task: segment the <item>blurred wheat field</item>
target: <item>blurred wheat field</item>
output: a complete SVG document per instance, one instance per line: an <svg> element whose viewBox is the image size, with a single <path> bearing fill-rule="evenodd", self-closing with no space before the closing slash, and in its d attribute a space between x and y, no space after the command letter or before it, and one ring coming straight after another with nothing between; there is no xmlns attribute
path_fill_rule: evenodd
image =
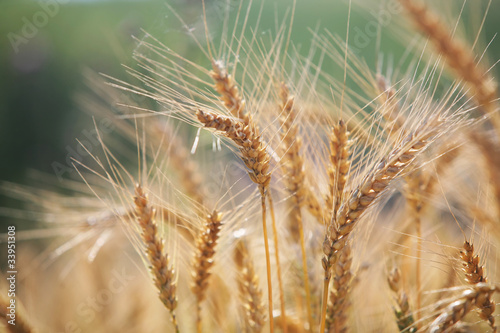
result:
<svg viewBox="0 0 500 333"><path fill-rule="evenodd" d="M207 19L205 3L196 4L203 14L198 27L186 30L200 56L173 49L159 36L144 32L133 55L138 67L125 67L130 79L126 81L88 71L83 73L90 89L76 97L84 110L93 116L94 129L79 139L79 152L92 156L90 161L70 160L77 172L75 179L50 179L42 189L4 182L3 186L10 196L25 203L24 215L43 226L17 235L34 241L34 246L17 245L19 266L16 325L9 325L8 312L0 312L6 332L479 332L497 332L495 306L500 291L497 248L500 237L500 119L494 54L487 55L489 42L482 39L484 21L495 16L487 2L435 4L418 0L362 1L345 5L347 21L346 36L312 27L307 53L293 42L291 29L307 29L294 22L296 6L276 15L273 29L264 28L272 16L262 5L229 0L219 7L220 19ZM406 46L406 53L395 57L380 47L386 34ZM363 26L349 24L353 10L372 14ZM360 57L358 51L375 44L376 60ZM184 26L183 18L173 10L172 15ZM212 24L223 33L214 37ZM2 294L2 309L10 301Z"/></svg>

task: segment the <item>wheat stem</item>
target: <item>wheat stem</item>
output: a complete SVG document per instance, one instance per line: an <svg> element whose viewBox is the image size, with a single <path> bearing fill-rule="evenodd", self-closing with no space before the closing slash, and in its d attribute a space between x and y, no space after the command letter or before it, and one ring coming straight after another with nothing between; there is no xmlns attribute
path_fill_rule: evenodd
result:
<svg viewBox="0 0 500 333"><path fill-rule="evenodd" d="M266 218L266 194L267 190L262 186L260 187L261 197L262 218L263 230L263 234L265 247L266 263L267 276L268 296L268 307L270 328L270 332L274 332L273 313L273 307L272 284L271 268L269 247L268 236Z"/></svg>
<svg viewBox="0 0 500 333"><path fill-rule="evenodd" d="M269 203L271 217L272 223L273 234L275 247L275 256L278 279L280 298L281 313L282 323L282 328L284 333L287 333L286 314L283 286L281 270L279 252L278 232L277 230L275 217L274 208L272 197L270 191L267 191L267 195Z"/></svg>

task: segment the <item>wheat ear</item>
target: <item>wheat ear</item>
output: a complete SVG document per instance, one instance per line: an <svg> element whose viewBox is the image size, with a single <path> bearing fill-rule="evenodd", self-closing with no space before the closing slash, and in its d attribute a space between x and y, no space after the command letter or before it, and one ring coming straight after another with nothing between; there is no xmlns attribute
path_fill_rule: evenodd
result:
<svg viewBox="0 0 500 333"><path fill-rule="evenodd" d="M345 122L341 119L337 125L333 127L332 134L330 140L330 155L331 165L328 171L329 177L329 192L325 199L328 213L327 223L329 223L338 210L342 201L343 193L350 167L350 152L349 150L350 142L348 138L349 133Z"/></svg>
<svg viewBox="0 0 500 333"><path fill-rule="evenodd" d="M262 291L259 286L259 279L255 272L253 262L246 246L242 240L237 242L234 252L234 259L239 273L237 279L240 297L244 311L245 318L245 322L249 331L253 333L258 333L262 331L265 321L265 312L262 300Z"/></svg>
<svg viewBox="0 0 500 333"><path fill-rule="evenodd" d="M258 128L250 115L244 111L245 103L234 81L221 62L212 61L212 70L211 75L216 83L215 88L222 98L224 104L237 120L198 110L197 115L199 121L206 127L214 128L222 132L239 146L242 160L249 169L249 176L254 183L258 184L261 195L262 219L265 245L269 300L270 326L270 332L274 330L272 311L272 292L271 269L266 220L266 197L269 201L275 247L275 253L282 317L286 316L285 312L284 295L279 256L279 248L275 218L271 195L269 191L269 185L271 180L270 165L270 157L260 137ZM283 320L283 332L287 333L286 320Z"/></svg>
<svg viewBox="0 0 500 333"><path fill-rule="evenodd" d="M394 149L390 152L388 157L383 160L365 177L363 182L345 199L336 216L329 224L323 245L324 256L322 260L322 264L325 272L322 309L321 318L321 333L324 329L326 312L326 304L328 297L329 282L331 278L331 270L337 259L337 254L345 245L350 234L361 216L372 204L388 186L392 180L396 178L412 164L418 154L427 147L429 138L436 132L438 126L431 125L431 128L420 128L411 133Z"/></svg>
<svg viewBox="0 0 500 333"><path fill-rule="evenodd" d="M398 268L394 268L388 275L388 279L387 280L390 288L396 295L395 299L398 308L393 309L395 314L398 327L400 332L406 332L413 333L417 332L417 328L414 325L414 320L412 312L411 312L407 294L401 287L401 273Z"/></svg>
<svg viewBox="0 0 500 333"><path fill-rule="evenodd" d="M472 285L483 283L487 282L484 272L483 266L478 265L480 259L478 255L474 255L474 247L472 243L465 241L464 244L463 249L460 253L467 282ZM493 313L495 310L495 304L490 297L486 297L478 303L475 303L480 310L480 316L483 320L487 320L489 324L492 328L495 333L497 329L495 325L495 320Z"/></svg>
<svg viewBox="0 0 500 333"><path fill-rule="evenodd" d="M498 288L489 285L484 283L477 283L472 288L463 292L459 299L453 302L447 307L444 310L431 324L429 330L430 333L439 333L447 331L450 328L456 323L462 319L475 307L479 307L487 299L491 299L491 297L494 292L498 292Z"/></svg>
<svg viewBox="0 0 500 333"><path fill-rule="evenodd" d="M304 234L301 208L305 203L306 200L304 186L304 162L300 152L302 144L298 129L296 122L296 112L294 106L294 96L290 94L288 87L283 82L280 87L281 109L281 118L282 130L281 135L284 155L282 159L282 164L286 181L287 188L291 196L290 230L293 238L296 242L300 242L302 258L303 281L305 290L306 304L306 308L310 330L313 330L313 321L308 269L307 266L307 258Z"/></svg>
<svg viewBox="0 0 500 333"><path fill-rule="evenodd" d="M170 312L171 316L176 332L179 332L176 316L174 311L177 305L175 276L173 268L169 264L169 257L164 250L164 242L158 232L157 226L154 220L155 214L155 209L150 206L147 196L140 185L136 185L134 201L136 209L135 214L142 231L141 235L146 249L146 254L149 261L151 271L153 275L155 284L159 292L159 297L163 304Z"/></svg>
<svg viewBox="0 0 500 333"><path fill-rule="evenodd" d="M193 261L193 283L191 287L192 292L195 294L197 301L197 328L198 332L201 332L201 303L205 298L208 285L208 281L210 274L210 270L214 263L213 258L215 254L215 247L217 243L222 225L222 215L216 211L214 211L207 216L205 225L196 239L196 252Z"/></svg>
<svg viewBox="0 0 500 333"><path fill-rule="evenodd" d="M340 253L334 269L335 273L333 280L333 289L330 295L331 304L329 305L326 322L327 322L327 333L340 333L347 332L348 328L346 325L348 317L348 312L351 305L349 298L349 296L352 284L353 275L351 271L352 258L350 246L346 245Z"/></svg>
<svg viewBox="0 0 500 333"><path fill-rule="evenodd" d="M498 133L500 134L500 115L496 112L497 85L492 76L486 70L476 63L474 55L470 52L470 48L453 38L452 34L436 15L429 10L423 2L416 0L399 0L406 9L420 31L426 35L431 41L439 53L442 54L448 66L452 68L458 76L470 86L473 97L484 112L489 116Z"/></svg>

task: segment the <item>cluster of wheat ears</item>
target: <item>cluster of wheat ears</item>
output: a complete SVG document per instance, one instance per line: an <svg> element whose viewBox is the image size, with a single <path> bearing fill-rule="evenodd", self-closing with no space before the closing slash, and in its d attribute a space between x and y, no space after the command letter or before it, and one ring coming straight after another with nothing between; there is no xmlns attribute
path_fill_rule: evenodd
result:
<svg viewBox="0 0 500 333"><path fill-rule="evenodd" d="M18 309L17 326L5 325L12 332L80 332L140 331L197 332L396 332L496 332L494 295L500 291L497 250L500 239L500 119L496 81L483 55L474 53L478 39L472 44L448 21L420 0L398 0L407 20L412 21L413 43L398 65L381 63L375 71L349 49L349 40L313 32L310 54L303 56L294 51L288 24L279 24L273 37L258 33L258 21L249 29L249 11L242 2L233 19L222 19L223 37L217 47L209 32L207 19L202 24L205 35L194 29L188 32L205 57L194 62L146 34L135 55L139 68L127 68L135 84L108 77L102 84L90 74L94 97L80 96L83 105L98 117L108 117L115 122L110 136L97 131L99 149L82 145L92 157L90 161L73 161L83 181L65 180L63 193L6 184L9 193L33 204L26 212L56 226L59 237L71 232L69 239L43 250L41 264L24 268L24 310ZM112 262L130 272L119 292L110 283ZM328 61L338 65L344 75L332 76L321 68ZM33 232L38 239L51 228ZM23 256L37 258L32 252Z"/></svg>

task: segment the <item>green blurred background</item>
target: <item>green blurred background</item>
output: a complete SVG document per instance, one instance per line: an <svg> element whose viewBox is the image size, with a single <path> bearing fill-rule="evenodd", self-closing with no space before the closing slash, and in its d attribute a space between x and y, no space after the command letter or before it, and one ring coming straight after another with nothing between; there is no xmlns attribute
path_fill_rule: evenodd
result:
<svg viewBox="0 0 500 333"><path fill-rule="evenodd" d="M53 1L2 0L0 7L0 180L23 183L28 183L26 176L32 168L53 175L52 162L65 160L68 153L65 147L75 145L75 140L85 128L92 128L91 117L80 110L74 99L74 94L85 89L82 71L87 68L121 78L126 78L122 64L133 66L132 54L138 43L131 36L143 37L142 27L173 49L184 47L180 43L189 40L188 34L167 5L171 5L186 21L188 26L199 24L201 20L201 1L191 0L83 1L67 0ZM347 19L347 2L343 0L298 0L292 38L294 43L301 46L301 53L307 54L311 36L309 28L320 31L327 29L341 36L345 35ZM275 28L275 13L284 14L293 2L289 0L266 1L261 26L262 31ZM221 19L227 3L233 12L239 7L239 0L206 0L213 34ZM500 0L494 0L486 23L485 40L490 40L499 30ZM402 54L404 46L384 38L386 53ZM373 66L375 44L373 40L360 54ZM368 14L359 14L355 8L352 18L351 27L364 26ZM489 53L490 59L500 59L499 43L494 40ZM0 208L17 204L6 197L0 197ZM258 11L260 4L255 0L254 12Z"/></svg>

